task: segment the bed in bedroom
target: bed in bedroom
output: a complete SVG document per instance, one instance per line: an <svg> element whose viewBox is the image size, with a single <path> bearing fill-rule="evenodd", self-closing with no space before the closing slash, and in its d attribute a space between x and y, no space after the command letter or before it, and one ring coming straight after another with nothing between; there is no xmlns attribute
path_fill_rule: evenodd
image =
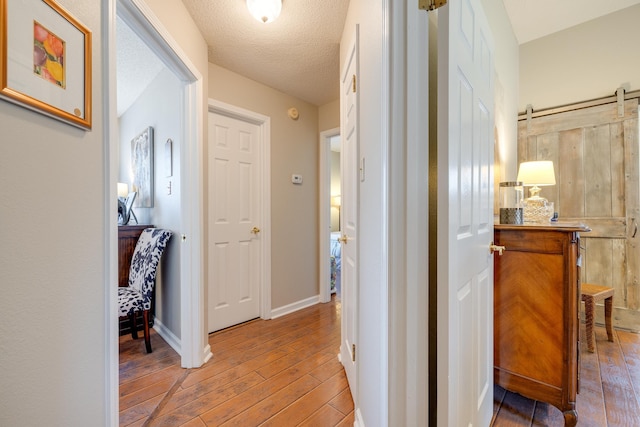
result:
<svg viewBox="0 0 640 427"><path fill-rule="evenodd" d="M330 240L330 251L331 273L330 277L331 283L331 293L338 293L338 295L340 291L341 269L341 243L339 240L341 233L339 232L332 232Z"/></svg>

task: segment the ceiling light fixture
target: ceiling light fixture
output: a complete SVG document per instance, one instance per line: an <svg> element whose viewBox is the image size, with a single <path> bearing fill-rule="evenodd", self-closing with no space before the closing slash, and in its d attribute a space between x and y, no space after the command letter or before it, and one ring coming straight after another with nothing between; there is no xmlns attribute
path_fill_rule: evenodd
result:
<svg viewBox="0 0 640 427"><path fill-rule="evenodd" d="M247 6L251 15L255 17L259 21L265 23L269 23L275 20L279 15L281 11L282 4L282 0L247 0Z"/></svg>

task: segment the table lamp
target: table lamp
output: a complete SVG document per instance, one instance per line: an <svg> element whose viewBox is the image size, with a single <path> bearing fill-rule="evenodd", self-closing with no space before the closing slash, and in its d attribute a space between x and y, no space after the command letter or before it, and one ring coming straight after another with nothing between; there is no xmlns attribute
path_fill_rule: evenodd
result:
<svg viewBox="0 0 640 427"><path fill-rule="evenodd" d="M522 182L526 186L531 186L530 191L530 197L523 201L523 214L525 223L547 223L554 214L553 204L543 197L539 195L542 186L550 186L556 184L554 170L552 161L529 161L520 164L517 180Z"/></svg>

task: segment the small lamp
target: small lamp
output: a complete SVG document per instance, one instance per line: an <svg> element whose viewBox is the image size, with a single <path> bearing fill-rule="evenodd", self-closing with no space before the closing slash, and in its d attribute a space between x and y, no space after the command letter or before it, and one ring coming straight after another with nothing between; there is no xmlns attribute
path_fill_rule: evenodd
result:
<svg viewBox="0 0 640 427"><path fill-rule="evenodd" d="M549 203L547 199L539 195L542 186L550 186L556 184L554 170L552 161L532 161L520 163L517 181L522 181L525 186L533 186L530 189L530 197L524 200L524 223L541 223L548 222L553 215L553 203Z"/></svg>
<svg viewBox="0 0 640 427"><path fill-rule="evenodd" d="M126 183L122 183L118 182L117 185L117 190L118 198L126 199L128 195L128 184Z"/></svg>
<svg viewBox="0 0 640 427"><path fill-rule="evenodd" d="M282 5L282 0L247 0L247 6L252 16L259 21L265 23L269 23L274 21L279 15L281 11Z"/></svg>

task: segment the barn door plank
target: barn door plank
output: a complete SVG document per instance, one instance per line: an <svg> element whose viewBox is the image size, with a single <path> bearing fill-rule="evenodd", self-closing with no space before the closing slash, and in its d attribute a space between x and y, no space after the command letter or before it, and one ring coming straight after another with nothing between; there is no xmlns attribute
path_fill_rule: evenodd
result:
<svg viewBox="0 0 640 427"><path fill-rule="evenodd" d="M610 172L611 174L611 186L612 202L611 217L625 217L625 158L624 123L618 122L610 124L611 164Z"/></svg>
<svg viewBox="0 0 640 427"><path fill-rule="evenodd" d="M628 307L634 310L638 310L640 306L640 231L635 232L637 224L640 222L640 180L639 167L640 157L639 153L638 120L637 118L625 121L624 126L625 150L625 193L627 217L627 225L628 225L626 250L627 258L627 289Z"/></svg>
<svg viewBox="0 0 640 427"><path fill-rule="evenodd" d="M611 190L611 168L610 135L609 124L584 128L584 167L589 175L589 179L585 181L585 217L606 217L611 216L612 201Z"/></svg>
<svg viewBox="0 0 640 427"><path fill-rule="evenodd" d="M570 217L583 218L585 214L585 207L584 203L585 197L585 173L583 160L584 156L583 133L582 127L577 129L567 130L560 133L559 157L558 162L554 163L554 169L556 169L556 178L559 195L556 209L561 217Z"/></svg>
<svg viewBox="0 0 640 427"><path fill-rule="evenodd" d="M581 276L584 282L597 283L614 288L614 323L617 327L640 331L640 231L632 238L636 223L640 221L640 173L638 99L626 100L624 117L618 117L615 103L538 117L529 121L521 120L518 125L518 162L534 160L553 160L556 173L557 186L543 188L542 195L554 203L562 221L583 222L592 228L592 232L583 234L584 260ZM602 310L598 310L598 318L602 322Z"/></svg>

